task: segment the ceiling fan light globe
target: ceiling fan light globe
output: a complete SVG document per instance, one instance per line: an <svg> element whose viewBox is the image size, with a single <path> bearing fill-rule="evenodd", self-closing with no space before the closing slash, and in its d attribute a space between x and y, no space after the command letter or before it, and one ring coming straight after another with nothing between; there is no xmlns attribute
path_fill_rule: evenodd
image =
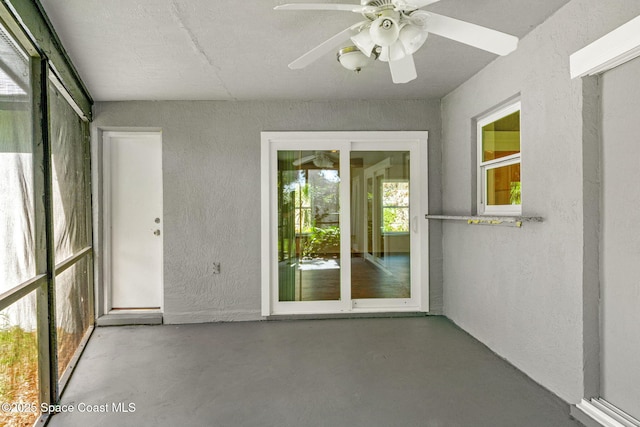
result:
<svg viewBox="0 0 640 427"><path fill-rule="evenodd" d="M403 27L400 31L399 36L399 40L402 44L406 53L411 54L415 53L426 41L428 37L428 32L425 30L417 26L408 24Z"/></svg>
<svg viewBox="0 0 640 427"><path fill-rule="evenodd" d="M377 59L383 62L387 62L396 61L403 59L407 54L401 42L397 40L397 42L390 46L380 48L382 49Z"/></svg>
<svg viewBox="0 0 640 427"><path fill-rule="evenodd" d="M397 21L390 17L382 16L371 23L369 31L371 38L375 44L383 47L390 46L396 42L400 33L400 29Z"/></svg>
<svg viewBox="0 0 640 427"><path fill-rule="evenodd" d="M404 48L402 43L398 40L393 45L389 46L389 60L391 61L395 61L399 60L403 58L407 55L407 53Z"/></svg>
<svg viewBox="0 0 640 427"><path fill-rule="evenodd" d="M373 50L376 44L372 39L370 35L368 30L363 30L356 35L350 38L352 41L359 50L367 56L370 57Z"/></svg>
<svg viewBox="0 0 640 427"><path fill-rule="evenodd" d="M372 58L371 58L366 55L355 46L348 46L338 51L337 58L341 65L346 69L353 71L359 71L363 68L367 66L372 62Z"/></svg>
<svg viewBox="0 0 640 427"><path fill-rule="evenodd" d="M412 12L408 15L407 19L411 24L419 27L425 30L427 29L428 22L430 15L428 12L421 10L417 10Z"/></svg>
<svg viewBox="0 0 640 427"><path fill-rule="evenodd" d="M383 62L389 62L389 47L381 47L380 50L378 57L379 60Z"/></svg>

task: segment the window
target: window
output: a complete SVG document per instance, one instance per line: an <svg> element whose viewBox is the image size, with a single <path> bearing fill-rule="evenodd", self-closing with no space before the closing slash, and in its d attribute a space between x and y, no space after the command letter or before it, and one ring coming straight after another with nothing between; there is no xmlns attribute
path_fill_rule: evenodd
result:
<svg viewBox="0 0 640 427"><path fill-rule="evenodd" d="M521 215L521 167L520 117L521 103L516 102L479 120L477 126L478 148L478 196L479 204L478 213L488 215Z"/></svg>
<svg viewBox="0 0 640 427"><path fill-rule="evenodd" d="M382 186L383 233L405 233L409 231L409 181L383 181Z"/></svg>

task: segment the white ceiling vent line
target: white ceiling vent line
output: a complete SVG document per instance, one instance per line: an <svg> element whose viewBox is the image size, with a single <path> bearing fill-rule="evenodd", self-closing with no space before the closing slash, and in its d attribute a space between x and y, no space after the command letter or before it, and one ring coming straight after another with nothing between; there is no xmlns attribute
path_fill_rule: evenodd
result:
<svg viewBox="0 0 640 427"><path fill-rule="evenodd" d="M625 24L571 55L570 58L571 78L582 77L602 73L640 56L640 15Z"/></svg>
<svg viewBox="0 0 640 427"><path fill-rule="evenodd" d="M201 58L205 64L211 68L218 82L230 99L237 100L231 93L219 74L220 69L214 62L206 52L200 43L198 38L190 28L186 22L185 15L181 10L176 1L171 1L171 13L173 20L177 23L180 30L184 32L187 36L189 43L199 58Z"/></svg>

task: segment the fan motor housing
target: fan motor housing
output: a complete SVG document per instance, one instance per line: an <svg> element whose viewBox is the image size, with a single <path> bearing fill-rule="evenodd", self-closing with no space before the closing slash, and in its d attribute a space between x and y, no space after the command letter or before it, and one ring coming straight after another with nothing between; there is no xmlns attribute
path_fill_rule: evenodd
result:
<svg viewBox="0 0 640 427"><path fill-rule="evenodd" d="M361 4L364 6L370 6L375 8L375 11L371 12L363 12L362 15L368 19L372 21L378 18L383 11L388 10L394 11L395 7L392 0L361 0Z"/></svg>

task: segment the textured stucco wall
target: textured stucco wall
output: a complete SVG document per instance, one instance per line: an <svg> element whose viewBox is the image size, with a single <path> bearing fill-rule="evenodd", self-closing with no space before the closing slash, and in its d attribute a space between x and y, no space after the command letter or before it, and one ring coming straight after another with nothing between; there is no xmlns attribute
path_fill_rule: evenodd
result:
<svg viewBox="0 0 640 427"><path fill-rule="evenodd" d="M593 125L585 121L594 116L593 94L585 92L585 86L597 91L597 81L569 80L569 55L640 14L640 2L633 0L617 1L573 0L522 40L517 51L492 63L443 99L443 211L447 214L472 214L475 208L475 143L474 118L519 93L522 101L522 163L523 215L544 217L542 224L526 224L522 229L480 226L449 222L443 225L444 310L448 317L541 384L572 404L578 402L586 391L598 388L582 369L593 371L591 364L597 363L597 332L594 322L587 323L594 315L597 279L590 277L598 271L584 261L595 259L597 233L583 227L597 224L597 203L592 202L597 195L597 175L587 166L594 163ZM583 319L587 308L592 312Z"/></svg>
<svg viewBox="0 0 640 427"><path fill-rule="evenodd" d="M440 188L440 102L436 101L350 101L328 102L279 101L259 102L193 101L133 102L105 102L94 105L94 145L98 148L97 130L103 128L148 128L163 129L164 218L164 271L165 323L179 323L260 319L260 131L429 130L430 209L441 209ZM430 240L431 262L430 275L432 312L439 313L442 307L441 228L432 224ZM221 262L221 274L214 275L211 268L213 262ZM100 204L100 181L94 187L95 200ZM99 149L94 149L94 162L100 171ZM97 230L96 247L100 248L100 229Z"/></svg>

